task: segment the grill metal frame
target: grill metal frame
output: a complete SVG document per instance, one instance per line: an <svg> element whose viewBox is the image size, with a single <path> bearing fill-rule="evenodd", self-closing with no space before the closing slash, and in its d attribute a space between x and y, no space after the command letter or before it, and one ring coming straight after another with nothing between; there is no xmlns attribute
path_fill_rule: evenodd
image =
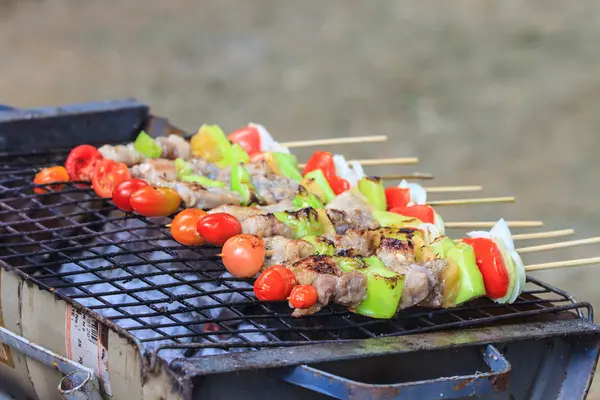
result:
<svg viewBox="0 0 600 400"><path fill-rule="evenodd" d="M561 334L598 334L597 326L593 324L593 309L589 303L575 301L568 293L528 276L528 288L515 304L504 307L484 298L452 310L411 309L388 321L367 319L330 305L316 315L293 319L286 304L257 302L250 293L251 287L237 288L238 283L250 280L219 277L224 270L214 248L186 249L186 256L179 253L185 248L171 240L162 220L117 214L111 202L97 198L91 189L70 182L59 192L33 194L32 178L39 168L62 163L68 151L51 149L57 138L29 127L28 152L5 151L13 147L0 147L0 266L91 315L127 339L143 353L145 343L171 340L173 344L159 344L148 353L147 373L161 365L189 379L205 375L336 360L401 351L422 351L424 346L412 348L406 344L445 337L448 342L437 347L477 345L510 340L522 340ZM0 137L14 137L15 126L36 126L31 117L29 125L23 125L24 115L39 115L50 132L62 128L62 134L69 136L68 147L88 142L95 143L105 132L97 123L110 121L112 143L128 142L142 126L154 136L167 132L184 132L170 126L165 120L149 115L147 106L130 100L120 102L61 108L61 113L49 119L40 112L0 112ZM209 348L228 350L243 348L256 351L208 357L191 357L196 351ZM143 299L143 292L160 292L168 301L182 304L184 308L165 310L158 306L166 301ZM133 300L125 304L114 304L103 298L117 293L128 293ZM109 284L117 290L95 294L85 287L101 283ZM162 264L180 264L184 272L198 274L196 281L182 278L182 270L172 271ZM167 361L161 358L161 352L180 348L185 356ZM460 338L465 328L476 328L467 332L484 332L476 338L454 341L447 338ZM129 290L120 282L136 278L147 286ZM67 262L81 267L81 272L58 272L58 267ZM210 298L215 304L199 307L188 302L201 296ZM200 322L182 321L176 316L185 312L196 312ZM147 255L153 251L166 253L170 258L162 261L150 261ZM287 347L303 346L297 357L288 357L282 362ZM236 292L244 298L243 302L221 300L219 296ZM196 292L177 296L169 290L183 286L193 288ZM128 246L157 240L142 252L129 250ZM225 318L211 316L210 311L216 308L228 309L230 316ZM255 342L245 336L254 333L266 334L269 342ZM67 279L84 273L95 277L84 282L73 283ZM153 338L136 338L136 332L149 329L159 335ZM166 284L155 284L153 278L166 274L176 281ZM142 305L151 311L141 315L122 310ZM188 328L189 332L175 335L162 331L176 326ZM108 277L101 275L115 269L128 273L129 277ZM127 232L132 238L115 244L111 236ZM145 319L163 316L171 322L152 325ZM198 324L218 326L220 331L198 331ZM135 320L140 326L123 328L118 323L123 320ZM250 324L252 329L236 329L231 326L235 321ZM151 264L156 270L139 274L134 269ZM97 260L104 262L101 268L88 267L85 263ZM223 334L237 338L239 342L222 342ZM101 246L118 248L107 254L97 250ZM219 284L215 290L207 291L201 284ZM106 310L121 312L121 316L104 316ZM137 257L138 261L119 261L119 257ZM85 306L81 303L92 300L99 304ZM181 342L203 338L204 343ZM126 224L135 220L139 226L132 228ZM138 233L150 231L153 239Z"/></svg>

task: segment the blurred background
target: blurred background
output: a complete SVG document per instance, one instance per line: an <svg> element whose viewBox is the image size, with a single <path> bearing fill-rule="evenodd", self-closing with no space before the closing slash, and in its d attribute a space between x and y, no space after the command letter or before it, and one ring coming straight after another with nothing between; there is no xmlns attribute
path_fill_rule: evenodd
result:
<svg viewBox="0 0 600 400"><path fill-rule="evenodd" d="M510 219L543 219L546 230L573 227L580 238L600 235L599 190L600 106L600 2L591 0L572 2L547 0L486 2L476 1L331 1L221 0L217 2L145 0L95 1L73 0L0 0L0 102L22 107L64 104L132 96L151 105L154 112L191 131L204 123L219 123L227 132L251 121L264 124L279 141L354 135L386 134L391 138L386 144L350 145L332 150L352 158L419 156L422 162L414 167L369 167L372 174L427 172L435 174L434 185L481 184L486 190L481 194L436 195L436 199L464 197L516 195L517 204L444 207L438 210L447 221ZM600 266L549 271L535 274L600 308L600 293L597 289ZM600 245L526 255L526 264L600 255ZM311 150L297 151L300 161L307 160ZM600 383L589 398L600 399Z"/></svg>

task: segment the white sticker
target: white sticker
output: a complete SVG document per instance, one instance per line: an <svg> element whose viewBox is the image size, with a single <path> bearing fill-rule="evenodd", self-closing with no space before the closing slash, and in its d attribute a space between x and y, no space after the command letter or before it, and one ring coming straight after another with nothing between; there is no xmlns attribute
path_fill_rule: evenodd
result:
<svg viewBox="0 0 600 400"><path fill-rule="evenodd" d="M112 393L108 371L108 329L98 321L76 309L73 309L69 303L66 310L66 353L68 358L89 368L95 371L100 381L101 386L107 395L112 396Z"/></svg>

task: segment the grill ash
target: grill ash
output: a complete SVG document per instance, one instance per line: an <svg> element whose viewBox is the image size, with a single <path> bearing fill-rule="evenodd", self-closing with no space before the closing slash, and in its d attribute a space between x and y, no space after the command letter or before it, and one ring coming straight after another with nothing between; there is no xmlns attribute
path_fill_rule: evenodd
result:
<svg viewBox="0 0 600 400"><path fill-rule="evenodd" d="M117 233L97 237L94 247L80 256L84 260L62 264L59 273L68 274L66 278L77 286L60 289L66 295L77 299L79 303L98 312L129 331L143 343L148 352L160 345L173 343L258 342L268 341L269 337L259 332L243 332L264 329L262 325L235 319L237 310L223 305L247 301L252 294L252 287L249 283L238 280L227 273L221 274L222 268L204 255L203 251L185 250L167 250L178 247L173 240L157 238L157 229L148 228L146 224L136 219L128 219L118 226L108 222L104 228L104 232L121 231ZM162 351L160 356L168 359L192 354L177 349ZM209 355L225 353L225 349L205 348L192 355ZM235 329L237 334L233 336L226 333L230 329ZM230 351L244 351L242 347ZM172 261L175 253L177 261Z"/></svg>

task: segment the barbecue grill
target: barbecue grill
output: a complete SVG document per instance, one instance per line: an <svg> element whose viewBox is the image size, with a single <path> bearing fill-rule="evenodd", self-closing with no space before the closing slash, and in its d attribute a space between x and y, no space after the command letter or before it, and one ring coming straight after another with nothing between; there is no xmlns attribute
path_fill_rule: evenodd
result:
<svg viewBox="0 0 600 400"><path fill-rule="evenodd" d="M46 109L0 111L0 342L0 385L15 398L88 398L147 399L326 398L455 399L471 397L498 399L585 399L600 351L600 328L594 324L591 304L576 301L567 293L529 276L528 286L516 303L506 306L482 299L452 310L411 309L390 320L371 320L333 306L301 319L292 318L286 305L255 301L249 281L224 274L215 248L184 248L170 238L164 220L120 213L110 202L96 197L89 187L69 183L59 192L33 193L32 177L39 168L63 163L70 148L79 144L121 143L131 141L142 127L153 136L179 131L165 120L151 115L147 106L131 99Z"/></svg>

